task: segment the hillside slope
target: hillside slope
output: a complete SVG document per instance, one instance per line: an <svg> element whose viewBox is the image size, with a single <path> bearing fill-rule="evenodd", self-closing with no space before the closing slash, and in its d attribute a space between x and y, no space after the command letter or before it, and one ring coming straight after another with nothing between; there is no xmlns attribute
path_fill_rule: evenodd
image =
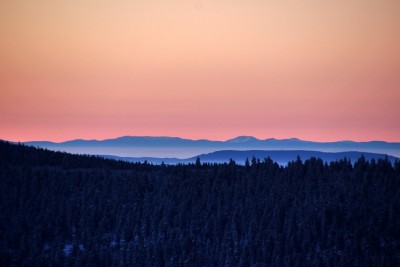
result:
<svg viewBox="0 0 400 267"><path fill-rule="evenodd" d="M295 160L283 168L271 160L253 161L247 166L240 166L233 162L222 164L156 165L120 162L93 157L71 155L0 142L0 266L372 266L400 266L400 164L383 159L369 162L361 157L353 166L347 159L325 164L319 159Z"/></svg>

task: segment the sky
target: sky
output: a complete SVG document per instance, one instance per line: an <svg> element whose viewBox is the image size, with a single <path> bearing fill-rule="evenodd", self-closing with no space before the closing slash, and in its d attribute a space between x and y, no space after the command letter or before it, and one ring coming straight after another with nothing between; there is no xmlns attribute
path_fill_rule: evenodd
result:
<svg viewBox="0 0 400 267"><path fill-rule="evenodd" d="M0 0L0 139L15 141L43 140L62 141L73 139L104 139L127 135L174 136L195 139L225 140L240 135L250 135L260 138L297 138L316 141L353 140L358 141L379 140L400 142L400 11L400 0L331 1L213 0L131 0L108 1L104 0Z"/></svg>

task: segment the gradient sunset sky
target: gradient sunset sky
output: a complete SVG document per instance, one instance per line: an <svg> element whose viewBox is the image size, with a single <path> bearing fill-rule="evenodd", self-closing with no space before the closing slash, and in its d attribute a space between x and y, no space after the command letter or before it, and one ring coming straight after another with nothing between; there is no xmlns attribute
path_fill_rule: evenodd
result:
<svg viewBox="0 0 400 267"><path fill-rule="evenodd" d="M319 141L351 140L360 141L373 140L400 141L400 0L330 1L212 0L130 0L109 1L101 0L0 0L0 139L16 141L40 140L61 141L78 138L89 139L103 139L126 135L174 136L196 139L202 138L224 140L240 135L250 135L260 138L296 138Z"/></svg>

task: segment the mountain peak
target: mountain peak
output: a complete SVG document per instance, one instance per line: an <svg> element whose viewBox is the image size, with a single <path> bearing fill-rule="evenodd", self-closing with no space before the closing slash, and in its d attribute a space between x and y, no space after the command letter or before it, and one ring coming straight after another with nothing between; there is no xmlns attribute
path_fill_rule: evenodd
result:
<svg viewBox="0 0 400 267"><path fill-rule="evenodd" d="M256 138L251 136L238 136L238 137L231 139L230 139L225 142L234 143L242 143L252 141L258 141L260 140Z"/></svg>

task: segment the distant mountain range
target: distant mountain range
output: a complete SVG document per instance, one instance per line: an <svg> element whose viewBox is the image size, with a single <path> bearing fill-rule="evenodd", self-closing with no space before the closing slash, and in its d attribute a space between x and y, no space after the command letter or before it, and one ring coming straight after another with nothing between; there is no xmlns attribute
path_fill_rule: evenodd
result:
<svg viewBox="0 0 400 267"><path fill-rule="evenodd" d="M122 157L107 155L102 155L102 157L118 160L122 160L130 162L144 162L146 161L153 164L159 164L163 163L168 164L178 164L195 163L197 158L199 158L201 162L216 163L228 163L231 159L240 164L244 164L247 158L250 162L253 157L257 159L263 160L268 157L274 161L282 165L286 165L290 161L294 160L299 156L303 161L313 157L322 159L325 162L335 161L346 158L353 163L362 156L369 161L373 159L377 160L385 158L387 156L392 163L400 159L393 156L388 156L384 154L361 152L323 152L315 151L293 150L273 150L269 151L257 150L242 151L230 150L224 150L222 151L218 151L184 159L172 158L139 157Z"/></svg>
<svg viewBox="0 0 400 267"><path fill-rule="evenodd" d="M98 155L111 155L121 157L132 157L168 158L187 159L197 155L201 155L217 151L257 151L276 151L280 150L301 151L340 152L347 152L352 151L368 153L386 154L391 156L400 157L400 142L373 141L365 142L344 141L330 142L320 142L306 141L295 138L281 140L272 138L262 140L249 136L239 136L235 138L224 141L215 141L203 139L199 140L186 139L175 137L124 136L119 138L102 140L84 140L80 139L57 143L45 141L41 141L25 142L25 144L49 149L50 150L63 151L72 153Z"/></svg>

